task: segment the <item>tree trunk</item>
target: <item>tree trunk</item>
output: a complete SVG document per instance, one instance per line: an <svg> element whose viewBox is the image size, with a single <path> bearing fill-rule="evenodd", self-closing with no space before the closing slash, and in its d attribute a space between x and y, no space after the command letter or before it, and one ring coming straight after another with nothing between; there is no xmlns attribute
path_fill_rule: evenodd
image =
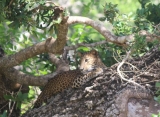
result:
<svg viewBox="0 0 160 117"><path fill-rule="evenodd" d="M37 109L32 109L25 113L22 117L63 117L87 117L85 116L92 117L147 117L151 117L151 113L158 114L160 111L160 105L156 102L153 99L156 91L155 86L155 82L160 81L160 65L158 61L160 57L160 52L157 45L156 47L152 49L146 54L142 57L127 60L124 63L119 70L120 70L120 73L117 72L117 68L120 64L118 63L105 70L104 74L88 82L79 89L70 89L66 90L59 94L54 96L50 99L49 99L47 104ZM123 74L124 78L134 81L139 84L139 85L126 81L122 80L119 74Z"/></svg>

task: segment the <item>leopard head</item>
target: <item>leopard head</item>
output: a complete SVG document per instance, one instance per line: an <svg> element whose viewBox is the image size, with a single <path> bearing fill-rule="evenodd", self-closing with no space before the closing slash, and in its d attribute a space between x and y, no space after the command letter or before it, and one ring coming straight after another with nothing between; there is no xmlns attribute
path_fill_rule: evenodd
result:
<svg viewBox="0 0 160 117"><path fill-rule="evenodd" d="M83 74L84 73L89 72L93 70L97 67L101 67L103 65L101 64L105 65L102 63L100 58L99 57L98 52L96 50L92 50L83 54L81 54L81 58L80 67L79 67Z"/></svg>

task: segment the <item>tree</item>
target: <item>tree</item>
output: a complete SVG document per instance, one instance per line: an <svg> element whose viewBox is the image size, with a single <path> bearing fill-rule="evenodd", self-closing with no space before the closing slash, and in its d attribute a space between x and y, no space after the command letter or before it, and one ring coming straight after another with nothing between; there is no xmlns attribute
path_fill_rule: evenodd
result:
<svg viewBox="0 0 160 117"><path fill-rule="evenodd" d="M70 16L66 9L52 2L39 1L29 0L30 1L19 0L15 1L11 0L5 0L7 1L2 1L0 18L1 24L1 41L0 78L1 88L6 90L0 90L1 114L2 112L4 117L6 113L10 116L15 116L19 115L19 109L15 108L21 106L21 102L28 98L27 91L28 93L28 86L44 86L48 81L48 79L53 78L57 73L71 69L68 63L76 68L78 63L74 64L77 59L73 59L72 50L76 53L76 51L87 51L89 47L98 49L101 55L102 59L109 67L103 77L95 80L96 84L92 86L93 80L85 85L90 89L85 89L85 86L77 90L70 89L71 92L66 91L56 96L51 103L37 110L32 110L23 116L37 115L37 112L43 116L47 114L52 116L56 113L68 116L78 116L81 114L86 114L90 116L118 115L125 116L121 114L128 113L123 104L128 103L122 100L123 96L128 102L129 98L136 98L140 97L148 99L152 98L156 91L159 92L159 90L155 90L154 84L159 80L158 73L159 63L155 60L159 60L159 51L157 46L159 37L159 23L160 21L159 4L155 5L147 0L140 1L142 8L137 10L133 21L130 20L133 16L125 15L121 15L118 10L116 5L107 2L104 6L104 16L99 18L100 21L94 21L93 19L80 16ZM113 27L112 32L108 30L104 24L98 22L108 20ZM88 2L85 6L84 10L88 11L95 3L98 7L99 4L95 2ZM56 106L57 110L48 114L51 106ZM69 26L75 24L73 29L69 32ZM76 108L71 111L65 108L71 109L74 104ZM10 101L8 100L14 101L8 109ZM83 105L82 101L86 103L85 107L77 105ZM79 107L84 107L79 112L77 111ZM89 111L82 112L88 107ZM135 91L134 87L138 87L139 89ZM116 98L118 92L122 93ZM20 65L23 65L21 72L20 69ZM67 38L68 32L71 37ZM89 97L83 99L84 95ZM122 71L129 71L129 74ZM101 100L94 100L95 97ZM75 103L70 105L70 101ZM158 95L155 99L159 100ZM116 105L121 102L124 102L122 104ZM88 36L88 34L93 34L92 36ZM18 69L14 67L19 65ZM82 23L86 25L78 25ZM30 33L30 37L26 35ZM3 49L4 49L7 54L4 53ZM56 100L60 96L57 103ZM23 33L27 30L28 33ZM106 58L107 55L111 58ZM139 93L132 93L136 91ZM81 96L79 99L77 95ZM73 34L70 32L76 32ZM156 86L159 86L158 82ZM18 93L14 93L17 91L18 89ZM65 100L65 106L63 105ZM62 110L63 108L63 112L59 112ZM130 58L132 55L133 59Z"/></svg>

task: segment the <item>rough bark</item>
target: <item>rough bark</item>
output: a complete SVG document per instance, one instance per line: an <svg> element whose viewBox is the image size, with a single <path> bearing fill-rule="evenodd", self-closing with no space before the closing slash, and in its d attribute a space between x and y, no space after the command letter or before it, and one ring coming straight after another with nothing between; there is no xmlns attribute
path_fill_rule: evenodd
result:
<svg viewBox="0 0 160 117"><path fill-rule="evenodd" d="M155 93L155 85L154 87L156 81L160 81L160 66L158 61L160 57L160 52L157 46L150 51L142 57L131 59L126 62L121 68L127 79L132 80L140 84L143 88L140 87L122 80L119 76L117 72L118 63L106 69L103 75L98 77L91 81L90 81L80 88L78 89L69 89L49 99L47 104L37 109L30 110L25 114L21 116L24 117L54 117L87 117L85 116L92 117L145 117L150 117L152 113L158 114L160 111L160 105L153 100Z"/></svg>

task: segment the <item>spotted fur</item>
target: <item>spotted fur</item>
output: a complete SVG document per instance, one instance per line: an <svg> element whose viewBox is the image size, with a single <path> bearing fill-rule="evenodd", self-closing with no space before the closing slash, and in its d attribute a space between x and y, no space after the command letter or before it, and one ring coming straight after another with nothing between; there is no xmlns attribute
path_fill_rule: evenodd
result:
<svg viewBox="0 0 160 117"><path fill-rule="evenodd" d="M75 70L66 71L58 74L53 78L49 80L47 84L45 85L44 89L39 96L34 105L34 108L36 108L40 107L43 103L47 101L47 99L51 98L51 96L55 95L70 87L75 88L77 88L84 84L86 82L102 73L103 71L104 64L101 61L98 55L98 52L94 50L93 50L91 51L90 51L81 55L81 59L80 70L79 69Z"/></svg>

